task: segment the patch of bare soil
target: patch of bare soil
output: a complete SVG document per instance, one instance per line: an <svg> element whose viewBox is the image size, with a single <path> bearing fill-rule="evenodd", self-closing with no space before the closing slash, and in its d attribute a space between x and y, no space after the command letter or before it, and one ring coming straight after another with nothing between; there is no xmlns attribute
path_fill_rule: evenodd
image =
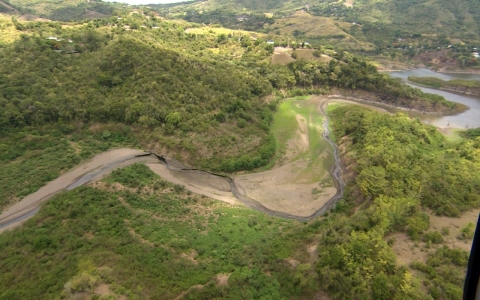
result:
<svg viewBox="0 0 480 300"><path fill-rule="evenodd" d="M316 242L308 246L307 249L308 254L310 255L310 259L314 262L317 260L318 256L318 243Z"/></svg>
<svg viewBox="0 0 480 300"><path fill-rule="evenodd" d="M478 217L480 212L480 209L474 209L464 213L458 218L453 218L441 216L437 216L433 214L429 214L430 222L430 230L440 231L444 228L448 228L449 234L444 237L444 243L450 247L459 248L469 252L471 248L473 240L472 239L462 240L456 239L461 233L461 229L465 227L470 223L477 224Z"/></svg>
<svg viewBox="0 0 480 300"><path fill-rule="evenodd" d="M89 10L85 10L87 11L82 15L83 18L88 19L92 19L103 18L107 16L107 15L94 11Z"/></svg>
<svg viewBox="0 0 480 300"><path fill-rule="evenodd" d="M353 0L346 0L344 3L345 6L349 8L352 7L353 7L354 3L353 4Z"/></svg>
<svg viewBox="0 0 480 300"><path fill-rule="evenodd" d="M445 227L450 232L444 236L444 242L440 244L434 244L427 246L425 242L419 241L415 242L410 239L406 233L395 233L385 237L385 240L394 239L393 246L392 244L393 250L397 257L397 262L402 265L410 266L413 261L419 261L425 263L429 253L433 252L440 247L447 246L451 248L458 248L468 252L470 252L472 244L472 239L462 240L457 238L461 233L461 229L467 226L468 223L476 224L480 209L475 209L464 213L460 218L454 218L439 216L429 213L430 223L430 231L437 231L441 232Z"/></svg>
<svg viewBox="0 0 480 300"><path fill-rule="evenodd" d="M409 238L406 233L398 232L392 234L385 237L386 240L393 239L395 240L392 246L393 250L397 257L397 262L401 265L405 265L409 267L413 261L417 261L426 262L429 251L427 251L422 247L418 244L416 245L414 241Z"/></svg>
<svg viewBox="0 0 480 300"><path fill-rule="evenodd" d="M170 170L165 166L161 164L146 164L150 169L164 179L172 183L177 184L184 185L187 190L195 193L204 195L211 198L232 204L236 204L236 199L230 190L230 184L226 179L203 172L190 171L186 172Z"/></svg>
<svg viewBox="0 0 480 300"><path fill-rule="evenodd" d="M216 277L217 284L216 285L217 287L224 286L229 286L228 281L231 274L218 274Z"/></svg>
<svg viewBox="0 0 480 300"><path fill-rule="evenodd" d="M283 52L279 53L274 53L272 56L271 64L280 64L285 65L287 64L295 61L295 59L291 57L291 55L286 52Z"/></svg>
<svg viewBox="0 0 480 300"><path fill-rule="evenodd" d="M337 103L352 104L370 109L378 112L387 113L391 114L390 112L383 108L377 106L371 105L366 104L352 101L343 99L333 99L332 98L331 103Z"/></svg>
<svg viewBox="0 0 480 300"><path fill-rule="evenodd" d="M148 245L151 247L154 247L154 244L147 240L142 237L142 236L135 232L135 231L131 226L130 228L130 224L129 220L125 219L124 220L125 224L126 223L128 230L131 235L139 240L140 240L141 243Z"/></svg>
<svg viewBox="0 0 480 300"><path fill-rule="evenodd" d="M198 255L197 251L193 249L188 253L183 253L182 252L181 257L191 262L196 265L198 264L198 260L197 262L196 258ZM228 281L228 278L227 279Z"/></svg>
<svg viewBox="0 0 480 300"><path fill-rule="evenodd" d="M293 138L289 139L287 142L285 154L277 161L276 166L280 166L286 162L289 162L296 157L309 149L309 141L307 120L303 117L299 115L295 115L298 124L298 128Z"/></svg>
<svg viewBox="0 0 480 300"><path fill-rule="evenodd" d="M5 6L7 8L12 11L16 11L16 9L10 5L2 1L0 1L0 5Z"/></svg>
<svg viewBox="0 0 480 300"><path fill-rule="evenodd" d="M110 290L110 284L101 283L95 288L94 293L95 294L101 296L106 296L104 297L110 296L118 300L127 300L128 298L124 295L118 295ZM90 299L90 296L89 298L86 299Z"/></svg>
<svg viewBox="0 0 480 300"><path fill-rule="evenodd" d="M312 300L329 300L333 299L325 292L321 291L319 292L318 292L313 296Z"/></svg>
<svg viewBox="0 0 480 300"><path fill-rule="evenodd" d="M26 213L34 211L41 203L47 200L53 195L65 189L75 182L84 175L100 168L105 167L117 161L140 154L144 153L143 151L135 149L129 149L123 148L121 149L115 149L98 155L88 162L62 175L56 179L48 183L37 191L27 196L4 211L0 216L0 225L7 223ZM120 163L115 167L123 167L136 162L142 161L142 158L130 160L124 163ZM113 170L109 169L100 173L90 180L98 180ZM19 221L6 227L0 228L0 233L6 230L18 226L23 222Z"/></svg>
<svg viewBox="0 0 480 300"><path fill-rule="evenodd" d="M284 260L288 263L291 268L291 269L295 269L300 263L300 262L292 258L288 258Z"/></svg>
<svg viewBox="0 0 480 300"><path fill-rule="evenodd" d="M21 21L28 21L45 22L50 22L51 20L45 18L41 18L41 17L29 14L24 14L18 19Z"/></svg>
<svg viewBox="0 0 480 300"><path fill-rule="evenodd" d="M302 171L307 168L308 161L301 159L271 170L262 172L242 175L235 177L235 182L240 192L246 196L259 202L269 209L283 212L294 215L307 217L313 214L326 204L336 193L336 187L321 187L318 182L304 182L301 178ZM315 188L321 192L313 193Z"/></svg>
<svg viewBox="0 0 480 300"><path fill-rule="evenodd" d="M193 290L195 289L199 290L203 289L204 285L193 285L195 286L191 286L188 290L183 292L178 296L174 299L176 300L178 300L182 299L182 298Z"/></svg>

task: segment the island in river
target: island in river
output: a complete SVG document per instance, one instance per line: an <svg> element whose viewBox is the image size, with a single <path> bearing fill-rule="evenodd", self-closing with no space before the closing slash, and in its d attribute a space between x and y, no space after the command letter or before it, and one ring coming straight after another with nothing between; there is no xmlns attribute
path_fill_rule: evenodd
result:
<svg viewBox="0 0 480 300"><path fill-rule="evenodd" d="M408 79L412 83L430 87L442 90L470 95L480 96L480 81L474 80L453 79L449 80L445 80L435 77L425 77L409 76Z"/></svg>

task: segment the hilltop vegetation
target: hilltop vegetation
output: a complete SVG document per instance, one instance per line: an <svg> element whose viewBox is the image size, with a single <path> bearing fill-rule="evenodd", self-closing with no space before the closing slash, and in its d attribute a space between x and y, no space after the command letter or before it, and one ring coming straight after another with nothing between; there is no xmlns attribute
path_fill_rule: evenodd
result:
<svg viewBox="0 0 480 300"><path fill-rule="evenodd" d="M114 3L106 3L99 1L82 1L76 0L60 1L62 2L51 0L34 1L28 0L15 0L11 1L3 1L7 5L11 8L9 11L2 11L5 13L10 13L16 15L34 15L42 18L59 21L76 21L80 20L110 17L113 14L114 10L121 11L123 10L122 5ZM2 8L2 0L0 2L0 9Z"/></svg>
<svg viewBox="0 0 480 300"><path fill-rule="evenodd" d="M16 30L22 32L21 38L0 48L0 60L3 67L0 71L1 104L0 121L3 130L16 130L26 127L61 123L65 132L72 132L74 124L114 122L141 127L140 140L147 141L144 145L152 148L160 144L168 151L186 151L188 162L214 169L221 169L222 159L232 159L248 152L250 158L245 157L233 162L233 170L252 169L265 164L273 154L269 128L276 105L274 100L265 105L265 99L280 89L290 90L293 95L328 91L331 87L366 90L378 94L378 100L406 107L420 107L424 110L453 112L462 109L438 96L425 94L378 73L367 61L343 51L338 53L327 63L298 61L286 66L268 64L273 47L260 38L253 41L246 35L189 33L185 27L196 26L187 23L165 22L153 16L148 18L137 13L128 16L92 21L80 26L62 29L60 24L51 22L33 22L23 23L13 19ZM224 137L224 132L229 132L230 139Z"/></svg>
<svg viewBox="0 0 480 300"><path fill-rule="evenodd" d="M476 2L471 0L464 0L453 2L445 0L423 1L395 1L391 0L377 1L372 0L360 1L274 1L235 1L212 0L156 9L163 15L172 18L183 18L195 22L220 24L229 28L253 30L268 34L270 39L275 39L279 44L292 42L299 43L307 41L316 45L330 45L372 56L381 61L387 59L409 63L414 62L441 69L479 68L479 61L472 54L473 48L478 46L480 34L478 17L480 11Z"/></svg>
<svg viewBox="0 0 480 300"><path fill-rule="evenodd" d="M310 1L305 0L295 1L284 0L280 1L242 1L210 0L205 2L182 5L182 9L189 8L210 11L228 11L240 14L257 13L273 13L278 16L297 10L303 9L317 16L324 16L346 21L364 24L380 24L389 30L388 34L401 33L406 30L412 33L433 33L464 38L472 38L479 34L479 22L477 17L480 13L477 3L472 0L463 0L454 2L446 0L437 0L431 1L419 0L395 1L391 0L377 1L373 0L355 1L326 1L322 0Z"/></svg>

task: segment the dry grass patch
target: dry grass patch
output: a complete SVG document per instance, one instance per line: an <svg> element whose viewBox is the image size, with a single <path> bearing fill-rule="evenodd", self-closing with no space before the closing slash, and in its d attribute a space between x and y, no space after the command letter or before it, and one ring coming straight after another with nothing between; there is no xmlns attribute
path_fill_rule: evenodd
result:
<svg viewBox="0 0 480 300"><path fill-rule="evenodd" d="M281 35L293 35L294 31L298 30L305 33L306 36L328 36L344 34L345 35L349 35L341 28L348 29L353 25L351 23L336 21L326 17L313 16L310 14L302 10L296 12L290 16L285 18L278 19L269 27L279 30Z"/></svg>

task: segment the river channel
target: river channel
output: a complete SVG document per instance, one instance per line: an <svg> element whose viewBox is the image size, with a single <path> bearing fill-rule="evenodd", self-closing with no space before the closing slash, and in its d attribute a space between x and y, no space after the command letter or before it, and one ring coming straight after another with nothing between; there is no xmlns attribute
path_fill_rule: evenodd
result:
<svg viewBox="0 0 480 300"><path fill-rule="evenodd" d="M256 210L275 216L302 221L306 221L321 215L343 197L344 184L341 175L338 151L334 143L328 137L328 121L326 117L323 126L323 137L333 148L335 162L330 171L335 187L337 191L335 195L312 212L308 213L294 214L269 208L258 201L247 196L245 190L238 186L234 178L210 173L185 167L172 161L168 161L162 156L146 153L132 149L121 149L109 151L97 156L91 161L65 174L18 202L0 215L0 233L5 230L23 222L37 213L40 204L59 192L72 189L90 182L98 180L113 170L137 162L145 163L155 172L171 182L179 184L185 184L187 189L206 196L233 204L236 200ZM440 127L463 128L475 128L480 127L480 97L468 96L422 87L417 87L426 92L444 96L448 100L467 105L470 109L460 114L452 116L445 116L407 112L412 117L418 117L425 123ZM406 80L410 76L430 76L448 80L455 78L475 80L480 80L480 75L436 73L427 69L416 69L412 70L389 73L392 77ZM318 112L325 116L325 107L329 100L320 101Z"/></svg>
<svg viewBox="0 0 480 300"><path fill-rule="evenodd" d="M444 128L448 127L465 129L466 128L476 128L480 127L480 97L460 94L409 84L414 87L418 88L427 93L438 94L453 102L461 103L469 107L469 109L462 113L457 115L447 116L428 114L423 114L416 112L407 112L412 117L418 117L425 123ZM435 72L425 68L416 69L389 73L393 78L400 78L406 81L409 76L430 77L436 77L445 80L455 79L476 80L480 80L480 74L443 73Z"/></svg>

